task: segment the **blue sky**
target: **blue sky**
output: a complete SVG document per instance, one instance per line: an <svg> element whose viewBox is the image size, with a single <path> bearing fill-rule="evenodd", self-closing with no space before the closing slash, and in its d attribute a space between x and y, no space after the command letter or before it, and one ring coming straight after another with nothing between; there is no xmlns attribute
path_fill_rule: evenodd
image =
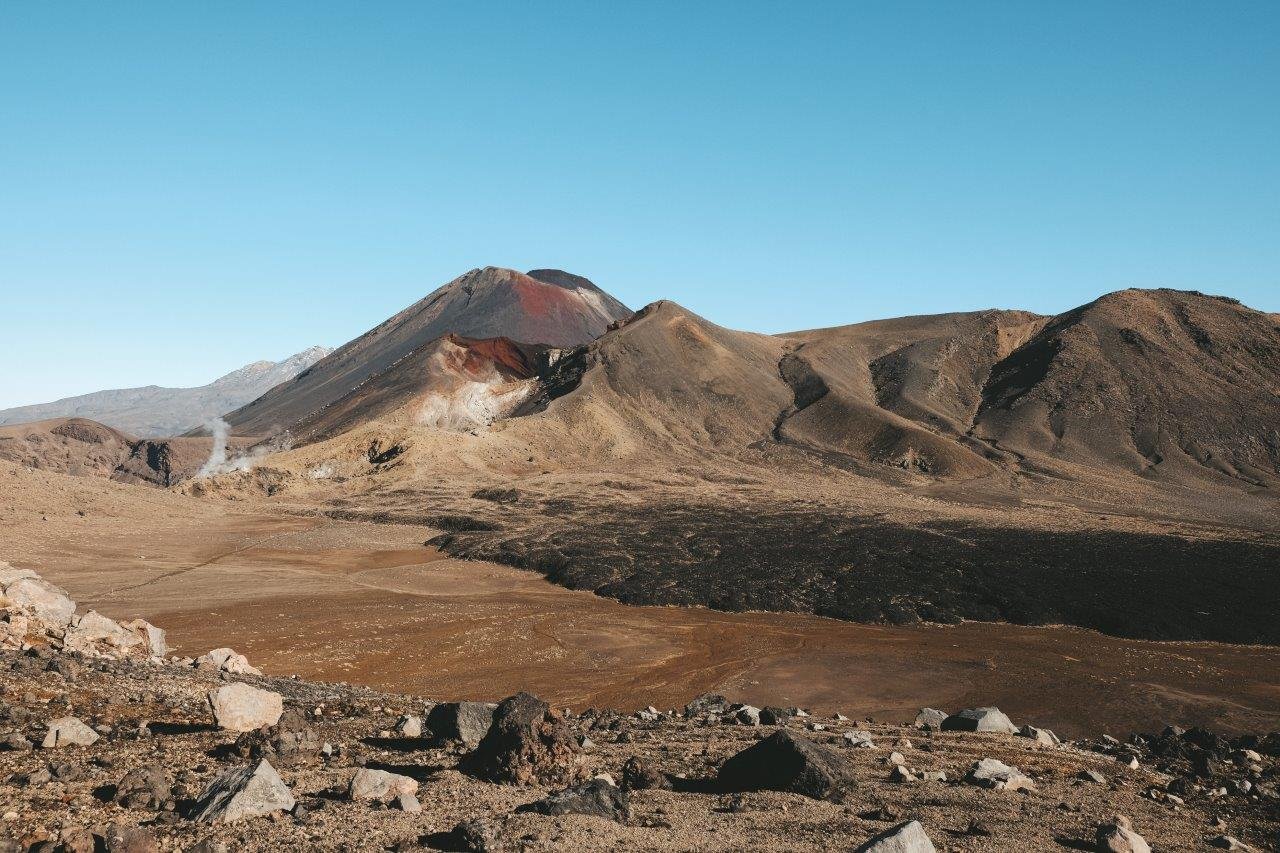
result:
<svg viewBox="0 0 1280 853"><path fill-rule="evenodd" d="M1227 293L1259 308L1280 312L1280 2L746 3L507 3L3 3L0 14L0 407L110 387L201 384L254 358L279 358L312 344L338 345L474 266L562 267L588 276L633 307L670 297L723 325L772 332L908 314L1002 306L1056 313L1119 287L1160 285Z"/></svg>

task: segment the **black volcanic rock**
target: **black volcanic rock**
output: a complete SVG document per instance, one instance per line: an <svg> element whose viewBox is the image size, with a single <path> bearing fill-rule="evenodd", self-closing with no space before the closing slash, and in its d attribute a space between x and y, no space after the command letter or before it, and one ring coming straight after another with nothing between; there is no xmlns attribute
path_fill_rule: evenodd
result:
<svg viewBox="0 0 1280 853"><path fill-rule="evenodd" d="M729 758L720 768L717 779L720 789L728 791L776 790L797 793L820 799L830 797L842 787L853 784L854 778L851 769L840 752L827 746L815 743L790 732L782 730Z"/></svg>

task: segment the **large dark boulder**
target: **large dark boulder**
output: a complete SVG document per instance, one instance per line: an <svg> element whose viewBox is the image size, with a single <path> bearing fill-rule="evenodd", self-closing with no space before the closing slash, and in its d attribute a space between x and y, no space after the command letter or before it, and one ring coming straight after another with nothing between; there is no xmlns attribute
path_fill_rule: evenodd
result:
<svg viewBox="0 0 1280 853"><path fill-rule="evenodd" d="M577 760L581 749L572 731L560 714L549 707L547 703L530 694L521 693L506 699L498 705L489 730L474 750L466 756L461 764L464 771L487 781L506 784L560 783L568 784L579 780L584 772Z"/></svg>
<svg viewBox="0 0 1280 853"><path fill-rule="evenodd" d="M541 800L518 807L516 812L529 812L555 816L573 814L594 816L620 822L629 819L630 813L629 794L603 779L593 779L585 783L556 792Z"/></svg>
<svg viewBox="0 0 1280 853"><path fill-rule="evenodd" d="M781 730L729 758L720 768L717 782L724 791L774 790L798 793L817 798L828 798L854 783L852 771L839 751L827 746L815 743L786 730Z"/></svg>

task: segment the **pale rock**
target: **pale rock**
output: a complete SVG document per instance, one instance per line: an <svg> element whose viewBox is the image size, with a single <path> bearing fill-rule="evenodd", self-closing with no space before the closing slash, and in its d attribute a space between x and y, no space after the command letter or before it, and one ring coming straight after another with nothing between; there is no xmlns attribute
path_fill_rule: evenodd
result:
<svg viewBox="0 0 1280 853"><path fill-rule="evenodd" d="M387 802L403 795L415 796L418 788L418 782L410 777L385 771L367 768L360 768L355 773L348 786L348 797L352 800L375 800L381 802Z"/></svg>
<svg viewBox="0 0 1280 853"><path fill-rule="evenodd" d="M919 821L913 820L898 825L870 839L855 849L855 853L936 853L936 849Z"/></svg>
<svg viewBox="0 0 1280 853"><path fill-rule="evenodd" d="M1060 739L1050 730L1027 725L1023 725L1018 731L1019 736L1030 739L1044 746L1055 747L1061 744Z"/></svg>
<svg viewBox="0 0 1280 853"><path fill-rule="evenodd" d="M280 694L241 683L231 683L208 692L208 699L217 725L222 729L240 732L250 731L277 724L283 712L283 702Z"/></svg>
<svg viewBox="0 0 1280 853"><path fill-rule="evenodd" d="M1097 830L1096 837L1098 849L1107 853L1150 853L1151 849L1145 839L1133 829L1131 823L1128 818L1122 815L1117 815L1112 822L1100 824Z"/></svg>
<svg viewBox="0 0 1280 853"><path fill-rule="evenodd" d="M227 672L232 674L263 675L260 670L250 665L246 657L237 653L232 648L216 648L196 659L195 664L198 668Z"/></svg>
<svg viewBox="0 0 1280 853"><path fill-rule="evenodd" d="M77 718L68 716L51 721L48 725L48 729L42 744L42 748L59 748L72 745L90 746L99 739L99 735L83 722Z"/></svg>
<svg viewBox="0 0 1280 853"><path fill-rule="evenodd" d="M229 823L237 820L292 810L296 802L289 788L266 760L262 760L255 766L228 770L215 779L200 796L193 809L192 819L201 822Z"/></svg>
<svg viewBox="0 0 1280 853"><path fill-rule="evenodd" d="M0 597L0 605L23 610L30 616L54 628L65 628L70 624L75 611L75 602L71 600L66 591L35 576L22 576L4 585L3 593Z"/></svg>
<svg viewBox="0 0 1280 853"><path fill-rule="evenodd" d="M987 758L975 763L965 777L966 781L999 791L1034 790L1036 785L1030 778L1017 769L995 759Z"/></svg>
<svg viewBox="0 0 1280 853"><path fill-rule="evenodd" d="M168 654L169 649L166 638L166 632L143 619L140 618L121 623L121 627L134 633L142 642L144 650L149 657L163 657Z"/></svg>

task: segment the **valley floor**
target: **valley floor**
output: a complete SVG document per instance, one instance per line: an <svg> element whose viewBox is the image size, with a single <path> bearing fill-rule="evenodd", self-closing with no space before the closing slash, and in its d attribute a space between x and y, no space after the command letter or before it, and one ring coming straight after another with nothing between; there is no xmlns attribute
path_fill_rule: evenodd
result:
<svg viewBox="0 0 1280 853"><path fill-rule="evenodd" d="M1069 737L1159 729L1166 723L1203 725L1229 733L1280 729L1280 648L1124 640L1076 628L967 623L951 627L861 625L799 614L723 613L698 608L636 607L550 584L537 574L487 562L454 560L423 544L439 529L279 515L154 491L145 502L128 486L85 484L98 492L60 496L47 482L37 504L11 503L0 522L0 557L64 585L81 604L118 619L142 616L165 627L181 654L193 655L231 644L270 674L349 682L440 699L494 699L527 689L559 705L633 708L679 704L706 690L758 705L804 706L860 717L910 719L922 705L949 709L993 704Z"/></svg>

